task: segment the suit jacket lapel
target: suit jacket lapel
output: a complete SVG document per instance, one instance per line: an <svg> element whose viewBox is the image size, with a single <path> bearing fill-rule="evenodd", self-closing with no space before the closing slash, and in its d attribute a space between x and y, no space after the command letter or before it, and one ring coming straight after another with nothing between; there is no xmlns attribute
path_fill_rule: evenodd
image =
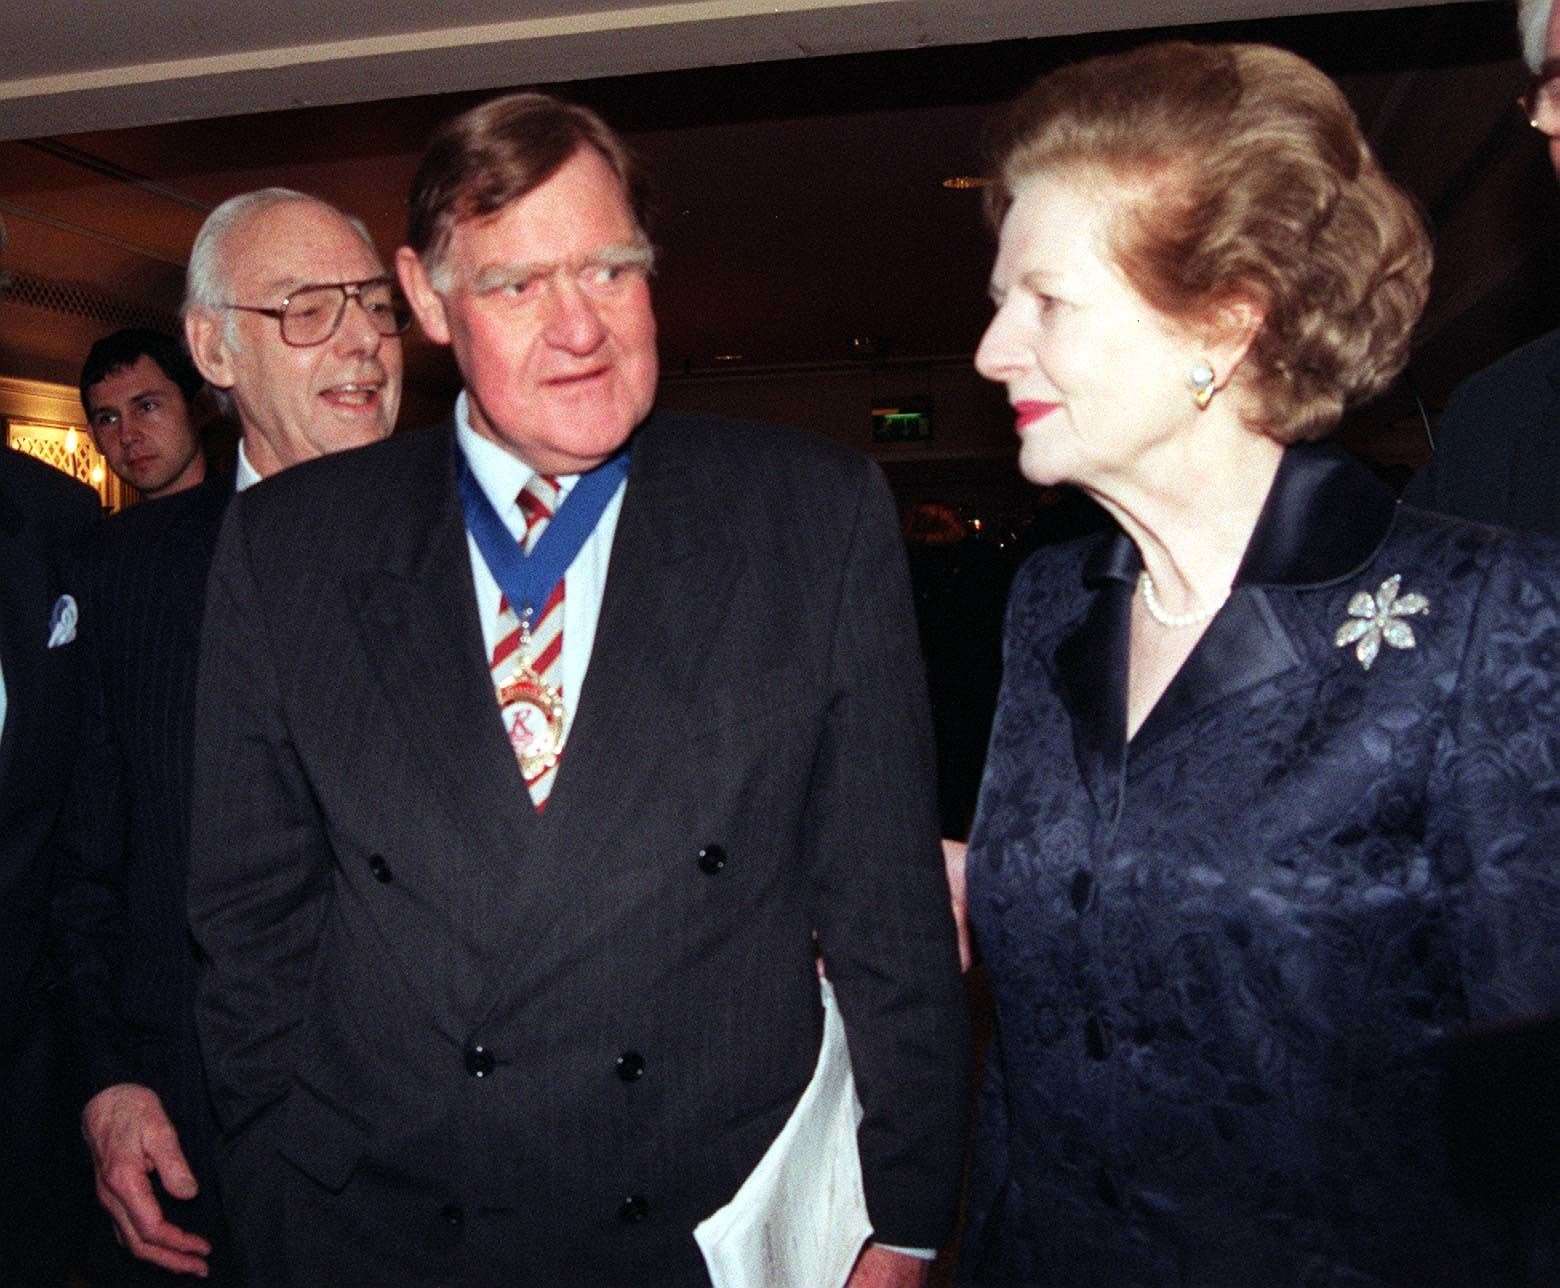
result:
<svg viewBox="0 0 1560 1288"><path fill-rule="evenodd" d="M1232 593L1132 739L1131 757L1144 756L1195 716L1304 664L1304 652L1288 634L1271 600L1286 588L1324 585L1355 575L1373 556L1391 528L1397 500L1366 469L1334 448L1304 444L1286 450L1243 557ZM1116 797L1124 733L1130 603L1142 562L1130 541L1120 533L1096 552L1085 571L1086 579L1102 586L1081 628L1058 649L1057 670L1075 718L1074 740L1081 771L1097 806L1106 812Z"/></svg>
<svg viewBox="0 0 1560 1288"><path fill-rule="evenodd" d="M668 418L655 418L639 432L613 549L599 623L579 706L546 813L549 825L565 831L585 822L600 837L630 809L638 787L653 784L660 759L672 753L700 689L700 665L730 601L726 591L741 562L731 544L718 542L710 534L708 499L682 460Z"/></svg>
<svg viewBox="0 0 1560 1288"><path fill-rule="evenodd" d="M1135 755L1142 754L1172 730L1182 726L1202 710L1240 694L1301 664L1302 658L1272 608L1261 587L1239 587L1207 627L1204 634L1135 734L1131 744Z"/></svg>
<svg viewBox="0 0 1560 1288"><path fill-rule="evenodd" d="M497 714L478 615L466 536L455 488L453 426L426 432L440 441L404 495L397 522L389 528L387 549L377 566L349 580L346 590L358 615L367 652L378 673L385 696L406 731L406 744L426 759L430 781L438 785L457 829L473 834L471 853L519 855L536 827L536 816Z"/></svg>
<svg viewBox="0 0 1560 1288"><path fill-rule="evenodd" d="M1290 588L1321 586L1353 575L1373 557L1394 521L1397 500L1364 467L1333 447L1300 443L1285 452L1245 552L1229 598L1132 740L1134 755L1143 754L1196 715L1303 664L1304 651L1290 637L1272 605L1272 596Z"/></svg>

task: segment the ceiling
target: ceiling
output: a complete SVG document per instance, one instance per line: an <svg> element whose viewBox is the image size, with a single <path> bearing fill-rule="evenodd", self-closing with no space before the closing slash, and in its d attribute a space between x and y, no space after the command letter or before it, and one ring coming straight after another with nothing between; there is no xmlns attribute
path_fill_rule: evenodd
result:
<svg viewBox="0 0 1560 1288"><path fill-rule="evenodd" d="M1386 165L1417 196L1434 226L1439 251L1435 293L1405 389L1437 408L1455 380L1553 322L1560 291L1556 187L1543 150L1511 104L1521 80L1510 4L1479 1L1415 6L1215 0L1022 0L959 4L918 0L570 4L444 0L430 30L427 3L390 0L349 12L343 0L275 0L266 6L184 0L47 0L49 22L21 2L0 9L0 188L11 288L0 297L0 373L71 383L90 340L132 320L172 322L188 247L207 210L230 194L277 182L310 190L362 215L387 254L401 241L407 185L430 131L495 88L545 81L604 112L645 161L653 184L663 365L674 377L734 360L760 370L874 359L967 358L989 311L984 286L991 252L975 192L943 189L942 178L978 171L980 129L992 110L1048 66L1146 37L1128 27L1173 23L1197 38L1267 39L1298 50L1341 79ZM447 406L456 377L445 355L414 338L408 345L408 416ZM371 17L373 33L340 36Z"/></svg>
<svg viewBox="0 0 1560 1288"><path fill-rule="evenodd" d="M266 4L196 0L48 0L43 7L17 1L0 10L0 137L10 138L426 94L787 59L1313 12L1391 7L1380 0L730 0L648 3L641 0L382 0L280 0Z"/></svg>

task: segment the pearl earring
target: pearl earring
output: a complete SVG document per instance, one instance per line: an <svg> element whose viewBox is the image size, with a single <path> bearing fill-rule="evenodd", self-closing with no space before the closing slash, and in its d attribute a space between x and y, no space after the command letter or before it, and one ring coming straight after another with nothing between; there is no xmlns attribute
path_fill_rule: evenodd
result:
<svg viewBox="0 0 1560 1288"><path fill-rule="evenodd" d="M1192 367L1187 378L1194 393L1194 399L1200 411L1207 408L1215 392L1214 388L1215 374L1210 364L1205 360L1200 360Z"/></svg>

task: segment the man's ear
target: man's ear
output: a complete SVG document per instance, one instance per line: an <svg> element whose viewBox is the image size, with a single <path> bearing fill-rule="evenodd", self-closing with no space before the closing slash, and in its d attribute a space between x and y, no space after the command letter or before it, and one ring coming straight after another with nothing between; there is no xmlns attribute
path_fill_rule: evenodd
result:
<svg viewBox="0 0 1560 1288"><path fill-rule="evenodd" d="M429 339L444 346L450 343L450 331L443 298L435 289L421 258L407 245L397 251L395 259L397 273L403 292L411 306L422 330Z"/></svg>
<svg viewBox="0 0 1560 1288"><path fill-rule="evenodd" d="M226 338L224 319L206 309L197 308L190 310L185 319L185 333L188 349L197 368L210 386L219 389L230 389L235 383L232 358Z"/></svg>

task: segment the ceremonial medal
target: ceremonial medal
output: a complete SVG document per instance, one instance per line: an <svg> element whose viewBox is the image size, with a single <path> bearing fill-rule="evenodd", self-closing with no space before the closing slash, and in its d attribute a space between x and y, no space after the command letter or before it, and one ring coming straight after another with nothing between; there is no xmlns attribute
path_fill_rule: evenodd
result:
<svg viewBox="0 0 1560 1288"><path fill-rule="evenodd" d="M562 748L565 707L559 686L547 683L532 669L528 623L522 621L522 636L517 654L519 664L513 674L498 689L498 698L509 739L520 763L523 775L528 782L557 765Z"/></svg>
<svg viewBox="0 0 1560 1288"><path fill-rule="evenodd" d="M603 464L579 478L529 551L523 550L476 479L462 451L457 467L457 481L468 532L509 606L521 607L515 670L495 687L505 728L528 786L557 765L562 752L565 710L561 687L547 682L537 668L530 631L531 606L545 605L628 476L629 454L627 446Z"/></svg>

